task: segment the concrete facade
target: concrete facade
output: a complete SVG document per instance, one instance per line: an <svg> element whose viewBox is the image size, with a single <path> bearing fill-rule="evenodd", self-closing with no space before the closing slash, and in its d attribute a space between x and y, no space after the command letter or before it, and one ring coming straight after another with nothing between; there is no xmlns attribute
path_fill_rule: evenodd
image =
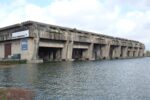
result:
<svg viewBox="0 0 150 100"><path fill-rule="evenodd" d="M113 37L108 36L96 33L89 32L70 28L63 27L52 25L36 22L31 21L27 21L22 23L9 26L8 27L0 28L0 59L11 58L14 54L18 54L22 57L19 59L26 59L29 61L34 60L32 61L43 59L41 60L50 61L59 61L63 60L67 61L74 60L94 60L107 59L111 59L130 58L143 57L145 48L144 44L140 43L141 42L131 40Z"/></svg>

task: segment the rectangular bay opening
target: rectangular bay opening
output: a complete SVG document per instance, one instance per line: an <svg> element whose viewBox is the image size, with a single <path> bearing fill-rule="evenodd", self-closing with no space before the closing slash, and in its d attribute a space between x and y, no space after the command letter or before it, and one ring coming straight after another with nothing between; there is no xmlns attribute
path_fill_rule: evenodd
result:
<svg viewBox="0 0 150 100"><path fill-rule="evenodd" d="M46 47L39 47L38 55L39 59L43 59L43 61L60 61L61 59L62 52L62 48Z"/></svg>

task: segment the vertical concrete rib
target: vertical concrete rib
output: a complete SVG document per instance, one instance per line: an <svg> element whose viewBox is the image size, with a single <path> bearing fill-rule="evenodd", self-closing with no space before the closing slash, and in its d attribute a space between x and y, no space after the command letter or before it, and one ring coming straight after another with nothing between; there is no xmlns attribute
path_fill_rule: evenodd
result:
<svg viewBox="0 0 150 100"><path fill-rule="evenodd" d="M40 34L36 24L34 24L31 29L33 30L30 30L34 33L32 34L36 34L34 36L34 49L32 59L34 60L38 60L38 51L39 47L40 35L38 34Z"/></svg>
<svg viewBox="0 0 150 100"><path fill-rule="evenodd" d="M65 37L66 42L65 40L64 44L64 47L62 49L62 54L61 57L62 55L62 60L67 60L67 54L68 50L69 38L68 33L70 32L67 31L63 33L66 35L64 35Z"/></svg>
<svg viewBox="0 0 150 100"><path fill-rule="evenodd" d="M110 46L111 45L107 44L101 47L102 54L101 52L102 58L103 59L110 59L110 55L109 54L110 50Z"/></svg>
<svg viewBox="0 0 150 100"><path fill-rule="evenodd" d="M89 46L88 51L88 59L90 60L94 60L93 56L93 52L94 44L92 42Z"/></svg>
<svg viewBox="0 0 150 100"><path fill-rule="evenodd" d="M139 57L143 57L144 51L142 48L140 48L139 53Z"/></svg>
<svg viewBox="0 0 150 100"><path fill-rule="evenodd" d="M140 48L136 48L136 52L135 57L138 57L139 49Z"/></svg>
<svg viewBox="0 0 150 100"><path fill-rule="evenodd" d="M120 58L121 52L121 46L117 46L115 49L115 58Z"/></svg>
<svg viewBox="0 0 150 100"><path fill-rule="evenodd" d="M128 47L122 47L122 58L126 58L127 56Z"/></svg>
<svg viewBox="0 0 150 100"><path fill-rule="evenodd" d="M62 58L61 56L62 60L67 60L67 50L68 46L68 42L67 40L64 44L64 47L62 49L62 56L61 54Z"/></svg>
<svg viewBox="0 0 150 100"><path fill-rule="evenodd" d="M68 43L67 54L67 60L70 60L68 61L72 60L72 56L73 48L73 41L72 41Z"/></svg>
<svg viewBox="0 0 150 100"><path fill-rule="evenodd" d="M68 41L67 44L67 49L66 53L67 51L67 56L66 60L72 61L70 60L72 60L73 46L74 43L73 39L74 38L72 33L71 35L71 32L68 31L67 38L68 36L67 41Z"/></svg>

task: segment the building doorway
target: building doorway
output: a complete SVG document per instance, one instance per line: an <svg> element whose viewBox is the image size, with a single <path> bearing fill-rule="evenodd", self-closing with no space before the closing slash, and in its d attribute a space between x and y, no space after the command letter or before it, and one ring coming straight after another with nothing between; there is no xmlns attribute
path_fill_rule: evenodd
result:
<svg viewBox="0 0 150 100"><path fill-rule="evenodd" d="M8 58L9 55L10 57L11 53L11 43L6 43L4 47L5 57L6 58Z"/></svg>

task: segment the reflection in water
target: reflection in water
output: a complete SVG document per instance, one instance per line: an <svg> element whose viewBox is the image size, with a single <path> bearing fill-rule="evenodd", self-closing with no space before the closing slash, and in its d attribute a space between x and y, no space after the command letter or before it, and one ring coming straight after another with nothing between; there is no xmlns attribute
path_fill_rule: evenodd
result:
<svg viewBox="0 0 150 100"><path fill-rule="evenodd" d="M123 60L101 61L89 61L67 62L57 62L41 64L34 64L12 65L16 67L13 67L4 69L0 69L0 87L20 87L32 89L37 92L36 93L36 100L56 100L60 99L67 100L73 99L75 100L79 99L80 100L92 100L90 99L99 100L149 100L150 96L149 97L150 91L150 70L149 66L150 62L150 58L142 58L140 59L129 59Z"/></svg>
<svg viewBox="0 0 150 100"><path fill-rule="evenodd" d="M5 83L10 83L12 80L11 70L8 68L7 68L3 70L2 78L2 82ZM4 84L4 87L12 87L8 84Z"/></svg>

